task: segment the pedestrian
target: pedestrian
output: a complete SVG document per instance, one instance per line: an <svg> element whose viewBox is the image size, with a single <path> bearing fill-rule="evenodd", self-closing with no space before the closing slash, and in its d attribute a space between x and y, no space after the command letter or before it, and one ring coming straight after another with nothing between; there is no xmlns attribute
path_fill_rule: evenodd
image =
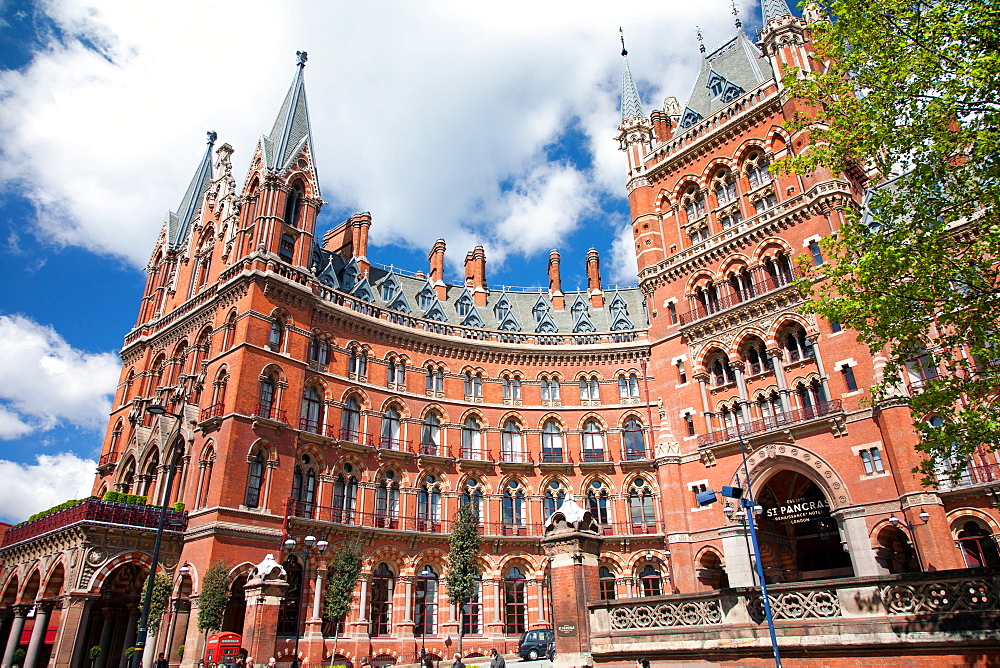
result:
<svg viewBox="0 0 1000 668"><path fill-rule="evenodd" d="M269 662L268 660L267 668L276 668L276 660L274 657L270 657Z"/></svg>
<svg viewBox="0 0 1000 668"><path fill-rule="evenodd" d="M505 668L505 660L503 656L499 654L496 648L491 648L491 657L490 668Z"/></svg>
<svg viewBox="0 0 1000 668"><path fill-rule="evenodd" d="M246 660L245 667L246 668L255 668L253 658L248 656Z"/></svg>
<svg viewBox="0 0 1000 668"><path fill-rule="evenodd" d="M644 657L636 658L636 668L650 668L650 663L648 659Z"/></svg>
<svg viewBox="0 0 1000 668"><path fill-rule="evenodd" d="M237 658L235 662L236 668L245 668L246 664L246 656L241 653Z"/></svg>
<svg viewBox="0 0 1000 668"><path fill-rule="evenodd" d="M421 661L423 668L434 668L434 660L433 655L428 653L424 653Z"/></svg>
<svg viewBox="0 0 1000 668"><path fill-rule="evenodd" d="M461 654L455 653L454 656L454 662L451 668L466 668L466 667L461 658Z"/></svg>
<svg viewBox="0 0 1000 668"><path fill-rule="evenodd" d="M158 653L158 657L154 664L154 668L169 668L169 663L165 657L164 653Z"/></svg>

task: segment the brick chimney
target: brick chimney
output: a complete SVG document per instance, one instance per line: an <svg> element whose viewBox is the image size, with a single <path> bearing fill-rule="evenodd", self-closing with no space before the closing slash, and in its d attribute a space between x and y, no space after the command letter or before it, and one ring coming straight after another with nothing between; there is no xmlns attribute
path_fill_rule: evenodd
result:
<svg viewBox="0 0 1000 668"><path fill-rule="evenodd" d="M367 246L370 226L372 222L370 212L365 211L354 215L351 219L351 230L353 253L359 267L363 276L367 276L369 272L370 266L367 256Z"/></svg>
<svg viewBox="0 0 1000 668"><path fill-rule="evenodd" d="M653 110L650 116L653 126L656 138L659 142L663 142L669 139L672 135L672 123L670 115L662 110Z"/></svg>
<svg viewBox="0 0 1000 668"><path fill-rule="evenodd" d="M486 259L484 247L478 244L473 251L467 256L466 263L466 268L467 284L473 294L474 299L477 306L486 306L488 293L488 288L486 282Z"/></svg>
<svg viewBox="0 0 1000 668"><path fill-rule="evenodd" d="M429 271L428 280L435 290L440 301L446 300L447 290L444 281L444 258L446 246L444 239L438 239L434 244L428 258L429 262Z"/></svg>
<svg viewBox="0 0 1000 668"><path fill-rule="evenodd" d="M560 262L560 255L558 249L553 249L550 253L548 264L549 292L550 299L555 310L565 310L565 302L563 293L561 289Z"/></svg>
<svg viewBox="0 0 1000 668"><path fill-rule="evenodd" d="M603 308L604 304L604 298L602 289L600 272L599 255L597 249L591 248L587 253L586 269L588 284L588 292L591 305L595 308Z"/></svg>

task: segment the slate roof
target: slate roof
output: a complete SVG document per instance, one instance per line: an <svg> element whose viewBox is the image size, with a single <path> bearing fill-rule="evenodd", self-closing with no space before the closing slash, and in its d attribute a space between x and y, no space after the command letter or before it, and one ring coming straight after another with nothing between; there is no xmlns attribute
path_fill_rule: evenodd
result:
<svg viewBox="0 0 1000 668"><path fill-rule="evenodd" d="M565 309L560 311L553 308L547 292L522 292L491 290L488 294L486 306L471 306L471 310L463 313L458 306L473 296L471 290L462 285L448 285L445 301L438 301L432 287L427 280L392 272L375 266L371 267L366 284L361 277L355 278L356 264L317 246L314 250L314 267L319 280L329 288L357 297L359 288L363 292L370 290L372 304L415 317L495 331L522 331L526 333L544 332L535 316L535 307L540 307L541 319L561 334L641 330L649 327L641 291L636 287L604 291L605 306L599 310L591 306L587 291L569 291L564 293ZM497 309L498 304L510 306L506 308Z"/></svg>
<svg viewBox="0 0 1000 668"><path fill-rule="evenodd" d="M311 141L311 131L304 80L304 59L297 68L296 75L285 97L270 134L262 138L265 165L271 170L281 170L287 167L290 161L307 141Z"/></svg>
<svg viewBox="0 0 1000 668"><path fill-rule="evenodd" d="M680 127L688 127L713 114L744 93L754 89L764 82L774 78L773 70L767 58L763 56L758 48L743 31L741 29L721 46L705 56L702 66L681 119Z"/></svg>
<svg viewBox="0 0 1000 668"><path fill-rule="evenodd" d="M167 218L167 241L173 248L183 245L187 238L192 223L196 217L213 177L212 150L216 136L215 132L209 132L209 142L205 153L197 168L176 212L169 212Z"/></svg>

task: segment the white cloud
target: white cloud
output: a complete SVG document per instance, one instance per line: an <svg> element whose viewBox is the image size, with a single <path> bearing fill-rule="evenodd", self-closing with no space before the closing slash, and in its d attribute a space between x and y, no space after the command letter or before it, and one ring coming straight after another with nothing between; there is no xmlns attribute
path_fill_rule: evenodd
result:
<svg viewBox="0 0 1000 668"><path fill-rule="evenodd" d="M0 460L0 478L5 482L0 487L0 520L13 523L24 521L32 514L46 509L70 499L85 497L91 492L97 461L80 458L74 454L67 452L54 455L37 455L34 464Z"/></svg>
<svg viewBox="0 0 1000 668"><path fill-rule="evenodd" d="M507 253L547 252L552 236L541 231L554 224L562 234L573 230L586 210L587 197L574 198L588 188L623 197L623 158L614 145L620 80L617 27L625 26L632 69L646 95L646 111L659 106L666 91L683 98L699 64L693 26L720 40L733 29L724 5L675 1L614 7L604 2L534 2L472 3L464 1L349 3L300 2L280 8L263 0L150 4L121 0L52 0L44 6L62 30L100 48L100 54L75 39L52 40L23 71L0 73L0 157L4 162L3 184L20 188L36 206L38 233L58 243L77 245L144 265L166 210L176 207L199 159L204 130L214 129L238 150L233 164L241 178L260 132L268 131L293 73L293 52L303 48L311 53L306 75L318 168L325 198L337 208L373 211L372 240L426 248L438 237L447 238L458 262L475 242L495 247L492 263ZM575 118L595 163L584 174L562 164L545 167L546 150ZM520 202L501 183L514 183L524 196ZM529 237L516 236L503 225L533 232Z"/></svg>
<svg viewBox="0 0 1000 668"><path fill-rule="evenodd" d="M52 329L19 315L0 316L0 427L0 439L14 439L34 432L50 429L62 422L85 428L99 428L104 426L110 409L110 396L116 385L120 368L117 356L112 353L91 354L73 348Z"/></svg>
<svg viewBox="0 0 1000 668"><path fill-rule="evenodd" d="M611 270L608 277L612 283L627 284L633 282L638 272L637 259L635 251L635 242L630 223L619 228L612 243L611 252Z"/></svg>

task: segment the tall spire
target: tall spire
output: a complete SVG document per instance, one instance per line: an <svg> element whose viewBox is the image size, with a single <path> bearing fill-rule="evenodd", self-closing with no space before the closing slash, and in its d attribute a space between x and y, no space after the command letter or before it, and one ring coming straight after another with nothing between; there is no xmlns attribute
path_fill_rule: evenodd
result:
<svg viewBox="0 0 1000 668"><path fill-rule="evenodd" d="M624 62L622 92L622 101L621 105L622 117L623 122L637 116L644 116L642 110L637 88L632 77L628 63L627 57L628 53L625 47L623 31L620 27L620 34L622 45L622 49L621 54Z"/></svg>
<svg viewBox="0 0 1000 668"><path fill-rule="evenodd" d="M296 74L285 98L270 134L264 139L265 162L268 169L277 170L285 168L304 142L311 139L311 128L309 120L304 82L304 69L308 53L298 50Z"/></svg>
<svg viewBox="0 0 1000 668"><path fill-rule="evenodd" d="M186 239L191 225L201 205L203 197L209 186L213 176L212 159L212 150L218 134L210 130L207 134L207 149L176 211L168 213L168 224L167 237L169 245L175 247L181 245Z"/></svg>
<svg viewBox="0 0 1000 668"><path fill-rule="evenodd" d="M762 0L762 9L763 27L765 30L769 20L782 16L792 14L786 0Z"/></svg>

